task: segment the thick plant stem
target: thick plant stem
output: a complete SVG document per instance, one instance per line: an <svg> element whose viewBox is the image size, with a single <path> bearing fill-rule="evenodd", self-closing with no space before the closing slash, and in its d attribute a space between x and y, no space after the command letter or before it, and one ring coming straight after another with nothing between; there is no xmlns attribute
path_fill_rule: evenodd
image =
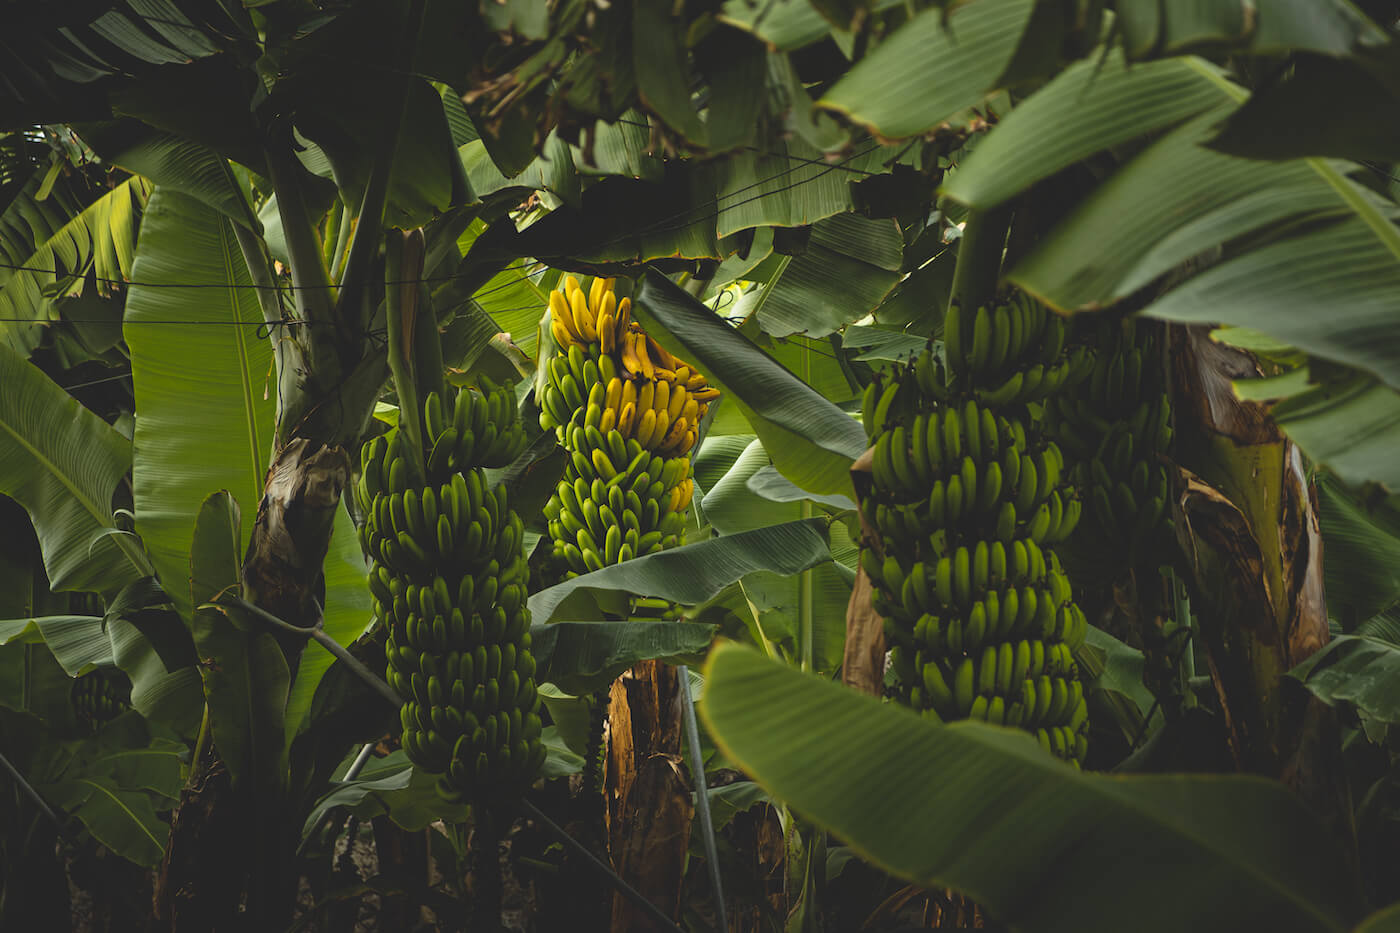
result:
<svg viewBox="0 0 1400 933"><path fill-rule="evenodd" d="M473 829L471 847L471 899L471 930L492 933L501 930L502 882L499 848L500 832L496 814L485 800L479 799L472 805Z"/></svg>
<svg viewBox="0 0 1400 933"><path fill-rule="evenodd" d="M993 297L999 277L1003 252L1012 212L1008 204L988 209L974 209L969 212L960 242L951 291L951 299L963 308L974 309L986 303Z"/></svg>

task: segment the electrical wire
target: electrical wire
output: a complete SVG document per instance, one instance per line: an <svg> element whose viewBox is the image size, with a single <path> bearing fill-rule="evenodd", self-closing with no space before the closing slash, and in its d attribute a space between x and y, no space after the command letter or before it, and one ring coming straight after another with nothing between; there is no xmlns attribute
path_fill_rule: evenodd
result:
<svg viewBox="0 0 1400 933"><path fill-rule="evenodd" d="M786 170L633 230L622 233L594 247L598 252L630 238L671 232L716 218L726 211L770 197L785 193L838 169L845 163L869 154L879 148L878 143L827 166L821 171L783 186L719 208L712 213L692 219L682 219L696 211L718 206L725 200L766 185L796 170ZM131 287L154 288L289 290L338 287L332 284L299 286L290 284L261 285L253 283L159 282L129 281L94 275L94 281ZM78 277L77 272L0 262L0 268L44 274L56 277ZM537 270L473 293L473 301L527 280L543 270ZM465 277L464 272L446 275L422 277L386 282L386 285L447 281ZM283 320L284 324L326 324L334 322L315 322L299 320ZM531 265L522 262L518 265L508 265L496 275ZM208 323L236 323L232 322L203 322ZM195 323L181 321L172 323Z"/></svg>

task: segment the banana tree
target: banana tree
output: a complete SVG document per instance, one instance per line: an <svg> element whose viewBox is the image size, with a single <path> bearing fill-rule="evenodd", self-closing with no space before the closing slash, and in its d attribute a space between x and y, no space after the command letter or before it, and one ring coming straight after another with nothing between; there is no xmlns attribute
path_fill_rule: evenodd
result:
<svg viewBox="0 0 1400 933"><path fill-rule="evenodd" d="M540 259L559 271L638 275L638 314L662 346L695 362L727 396L697 461L701 519L713 533L664 571L656 560L594 573L533 596L537 623L589 623L617 590L659 593L807 672L877 687L884 660L857 576L848 631L842 630L857 538L850 468L866 441L849 412L871 369L936 339L950 295L970 304L1009 282L1068 315L1130 308L1176 323L1230 323L1220 338L1254 351L1252 359L1219 349L1201 329L1172 331L1178 437L1173 509L1199 642L1234 768L1285 779L1326 822L1347 866L1352 810L1339 760L1336 717L1295 685L1386 722L1382 699L1343 688L1341 672L1387 662L1368 641L1281 678L1328 640L1317 517L1304 454L1353 484L1388 483L1394 356L1384 340L1395 266L1394 198L1372 171L1329 158L1393 158L1394 140L1340 128L1305 147L1281 130L1278 114L1364 86L1390 94L1393 39L1348 4L1277 3L1256 18L1225 2L1185 13L1119 0L1107 30L1099 6L980 0L948 10L896 4L645 5L484 6L409 1L313 11L288 1L235 9L190 3L124 4L98 19L60 4L28 29L1 113L13 128L66 119L102 161L133 175L89 204L33 165L8 195L29 230L11 265L38 265L0 281L27 321L64 313L80 275L132 281L119 294L137 413L134 442L77 408L22 361L42 332L19 322L20 355L0 356L27 404L0 399L0 421L27 442L5 446L2 487L31 513L53 586L116 594L154 576L180 624L166 642L130 627L113 661L132 673L136 708L196 739L195 772L173 820L159 899L165 923L219 928L246 895L252 921L289 915L295 832L357 734L323 733L312 711L329 662L289 633L244 632L208 604L226 587L289 625L353 642L368 622L363 558L342 495L386 380L381 299L403 277L424 279L464 370L500 330L531 354L548 278L525 275ZM822 767L809 742L752 749L755 738L822 731L796 712L812 686L717 654L707 716L723 754L820 827L833 829L894 877L963 889L1018 923L1045 923L997 887L1014 881L915 857L917 838L881 847L882 823L788 766ZM1142 656L1103 635L1095 647L1102 700L1162 747L1141 682ZM1033 783L1050 765L1000 735L954 729L919 738L931 761L960 756ZM1156 785L1122 793L1064 780L1057 796L1124 807L1158 829L1173 818ZM424 266L388 282L380 253L385 228L425 229ZM789 861L795 923L816 922L823 867L802 848ZM593 637L604 661L561 677L556 720L569 719L568 698L610 681L624 655ZM1323 929L1352 921L1354 912L1302 884L1293 900L1258 894L1271 911L1302 910ZM1241 878L1301 876L1303 867L1245 846L1220 862ZM915 736L915 724L850 707L851 742L865 726ZM1271 795L1248 824L1292 823L1295 812ZM1190 788L1223 813L1233 784ZM1249 79L1256 66L1287 56L1285 79ZM691 650L654 644L650 658L692 658ZM985 220L1015 214L1010 241ZM1169 832L1160 837L1189 863L1190 845ZM1235 394L1274 400L1273 417ZM130 467L131 502L112 497ZM337 800L367 799L352 780ZM1086 816L1063 831L1100 831ZM972 810L992 799L965 787Z"/></svg>

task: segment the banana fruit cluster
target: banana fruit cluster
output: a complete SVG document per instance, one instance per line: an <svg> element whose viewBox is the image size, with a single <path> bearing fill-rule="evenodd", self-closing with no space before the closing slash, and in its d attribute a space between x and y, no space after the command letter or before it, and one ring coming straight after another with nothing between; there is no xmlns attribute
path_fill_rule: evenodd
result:
<svg viewBox="0 0 1400 933"><path fill-rule="evenodd" d="M70 697L78 722L89 732L94 731L131 708L129 683L122 683L126 679L99 669L75 678L71 688Z"/></svg>
<svg viewBox="0 0 1400 933"><path fill-rule="evenodd" d="M595 277L586 295L576 278L569 276L563 291L550 293L551 329L557 352L546 364L547 378L541 397L541 426L554 431L570 455L565 475L545 508L556 558L568 566L567 576L585 573L678 544L684 527L684 513L695 491L688 455L698 438L698 427L718 393L700 374L659 347L630 316L630 298L616 299L613 280Z"/></svg>
<svg viewBox="0 0 1400 933"><path fill-rule="evenodd" d="M482 379L482 391L465 388L459 392L449 418L441 396L431 392L423 405L425 486L410 484L405 436L396 429L365 444L356 496L367 518L361 539L375 562L369 579L376 616L387 624L387 679L404 700L401 712L403 746L415 765L440 776L438 790L450 800L517 792L532 780L545 758L526 603L528 569L523 550L523 522L508 504L504 483L489 489L482 468L508 465L524 450L525 438L511 386L494 387Z"/></svg>
<svg viewBox="0 0 1400 933"><path fill-rule="evenodd" d="M1091 520L1072 544L1091 543L1100 548L1136 554L1170 530L1166 509L1170 497L1169 478L1164 460L1173 436L1171 403L1153 327L1128 318L1119 321L1101 320L1089 375L1072 390L1054 398L1047 407L1050 431L1069 456L1072 482L1085 494Z"/></svg>
<svg viewBox="0 0 1400 933"><path fill-rule="evenodd" d="M1023 405L1053 396L1064 386L1077 383L1087 376L1093 360L1086 349L1078 346L1066 352L1067 326L1063 318L1047 311L1025 292L1017 292L999 307L982 306L971 314L952 304L945 318L944 343L949 368L965 380L975 398L986 404L999 407Z"/></svg>
<svg viewBox="0 0 1400 933"><path fill-rule="evenodd" d="M931 350L867 388L863 406L872 443L872 490L861 502L864 519L879 536L879 549L868 541L861 560L874 588L873 605L884 618L898 700L938 721L973 718L1028 730L1054 755L1079 764L1087 752L1087 707L1073 654L1089 628L1053 547L1073 533L1082 507L1066 484L1065 460L1058 446L1043 436L1026 403L1043 400L1086 369L1083 356L1065 349L1063 326L1052 313L1019 295L1008 302L967 315L952 307L944 327L950 370L944 370Z"/></svg>

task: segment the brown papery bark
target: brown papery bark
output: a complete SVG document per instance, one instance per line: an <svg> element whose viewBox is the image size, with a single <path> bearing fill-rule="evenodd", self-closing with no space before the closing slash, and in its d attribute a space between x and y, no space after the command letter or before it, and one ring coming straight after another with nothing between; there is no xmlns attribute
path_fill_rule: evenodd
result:
<svg viewBox="0 0 1400 933"><path fill-rule="evenodd" d="M1178 537L1193 577L1193 595L1201 639L1224 716L1232 754L1240 770L1277 778L1288 786L1324 821L1349 862L1355 866L1355 834L1349 790L1342 767L1339 726L1335 712L1285 674L1329 641L1315 490L1310 486L1301 452L1279 430L1263 405L1239 400L1230 382L1258 374L1251 357L1210 340L1208 328L1171 328L1176 406L1178 459L1185 466L1175 510Z"/></svg>
<svg viewBox="0 0 1400 933"><path fill-rule="evenodd" d="M693 806L681 754L681 719L680 690L689 686L681 684L676 669L659 661L645 661L614 682L611 695L607 770L607 793L610 845L618 873L653 903L674 918L678 913ZM653 930L656 925L619 894L613 894L613 933Z"/></svg>

